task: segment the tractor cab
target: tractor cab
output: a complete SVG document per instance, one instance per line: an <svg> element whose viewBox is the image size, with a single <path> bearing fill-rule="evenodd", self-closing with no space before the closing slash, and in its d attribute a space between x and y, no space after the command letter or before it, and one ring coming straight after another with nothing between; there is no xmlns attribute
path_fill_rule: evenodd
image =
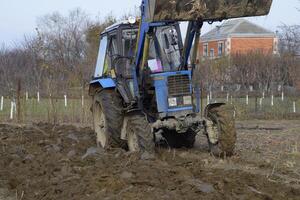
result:
<svg viewBox="0 0 300 200"><path fill-rule="evenodd" d="M106 28L104 32L100 36L100 42L98 56L94 76L94 84L96 85L100 82L101 87L106 88L113 88L117 87L119 91L122 95L126 103L131 103L134 99L134 93L132 69L132 65L135 53L135 49L137 41L138 33L138 28L139 28L137 23L131 24L126 20L121 22L114 24ZM94 88L91 86L90 90Z"/></svg>
<svg viewBox="0 0 300 200"><path fill-rule="evenodd" d="M138 32L138 24L131 24L127 21L122 21L124 22L117 23L105 29L105 30L100 36L100 43L98 55L95 72L94 79L106 77L111 77L111 76L115 77L115 72L119 70L115 68L116 62L120 59L125 59L129 60L133 58L135 53L135 48L137 40Z"/></svg>

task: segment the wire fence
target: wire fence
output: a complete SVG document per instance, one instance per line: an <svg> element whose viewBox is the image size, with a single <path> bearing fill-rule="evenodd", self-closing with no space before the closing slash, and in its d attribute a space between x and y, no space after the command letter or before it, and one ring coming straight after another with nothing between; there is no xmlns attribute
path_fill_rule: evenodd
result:
<svg viewBox="0 0 300 200"><path fill-rule="evenodd" d="M85 95L74 97L70 97L66 94L62 96L58 97L45 97L38 95L30 97L30 96L26 94L20 98L20 100L8 97L1 96L0 101L0 122L17 122L24 123L37 122L60 123L75 123L90 124L92 118L90 110L91 104L90 96Z"/></svg>
<svg viewBox="0 0 300 200"><path fill-rule="evenodd" d="M240 120L253 119L300 119L300 101L299 94L295 91L287 91L279 90L275 92L269 91L255 91L252 89L250 90L243 90L232 92L219 91L213 92L213 91L205 93L205 103L225 103L233 105L235 108L235 115L236 119Z"/></svg>
<svg viewBox="0 0 300 200"><path fill-rule="evenodd" d="M38 122L61 123L72 123L91 124L92 120L92 115L90 110L91 106L91 98L86 93L83 95L78 95L82 92L71 91L54 96L43 94L38 92L31 94L28 91L16 98L0 95L0 122L16 122L23 123ZM203 106L207 105L209 103L225 103L233 105L235 109L234 114L237 120L256 119L300 119L300 98L295 93L289 94L282 92L273 93L269 92L265 92L247 91L239 92L209 91L202 94Z"/></svg>

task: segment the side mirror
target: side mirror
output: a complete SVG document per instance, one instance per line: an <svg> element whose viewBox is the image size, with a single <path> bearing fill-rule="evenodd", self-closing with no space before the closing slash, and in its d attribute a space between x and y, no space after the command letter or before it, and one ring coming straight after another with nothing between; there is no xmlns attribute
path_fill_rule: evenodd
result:
<svg viewBox="0 0 300 200"><path fill-rule="evenodd" d="M178 45L178 36L176 30L172 29L171 31L170 29L171 41L171 45L176 46L174 45Z"/></svg>

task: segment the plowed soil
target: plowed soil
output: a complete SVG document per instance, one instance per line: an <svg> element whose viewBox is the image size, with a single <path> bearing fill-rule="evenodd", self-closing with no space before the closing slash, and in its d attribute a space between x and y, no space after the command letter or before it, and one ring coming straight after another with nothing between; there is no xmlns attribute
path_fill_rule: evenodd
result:
<svg viewBox="0 0 300 200"><path fill-rule="evenodd" d="M236 153L233 157L223 159L215 158L207 152L207 146L205 137L199 135L197 146L193 149L157 149L156 155L144 154L131 154L120 149L113 149L106 152L96 147L93 131L89 128L83 128L67 125L56 126L49 124L15 125L0 124L0 200L55 200L82 200L89 199L93 200L126 199L170 199L174 200L191 199L279 199L300 199L300 121L250 121L238 123L238 141L236 149Z"/></svg>

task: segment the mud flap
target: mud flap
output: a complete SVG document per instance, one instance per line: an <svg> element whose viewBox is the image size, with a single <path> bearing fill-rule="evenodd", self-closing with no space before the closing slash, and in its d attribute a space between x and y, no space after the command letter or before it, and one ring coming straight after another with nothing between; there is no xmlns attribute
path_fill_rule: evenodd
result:
<svg viewBox="0 0 300 200"><path fill-rule="evenodd" d="M214 108L220 107L226 105L225 103L213 103L215 104L211 104L207 105L204 111L204 115L206 119L208 118L208 114L210 111L211 110Z"/></svg>

